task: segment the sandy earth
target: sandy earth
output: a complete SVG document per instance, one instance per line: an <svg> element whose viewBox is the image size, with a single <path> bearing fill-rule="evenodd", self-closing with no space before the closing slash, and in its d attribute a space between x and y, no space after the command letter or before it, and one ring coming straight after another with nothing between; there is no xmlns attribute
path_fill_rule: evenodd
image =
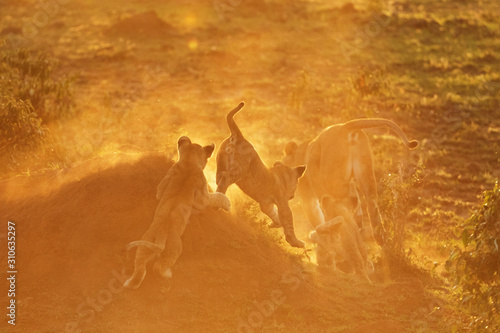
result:
<svg viewBox="0 0 500 333"><path fill-rule="evenodd" d="M210 210L193 217L183 237L184 251L174 268L173 279L163 282L153 273L149 273L138 291L123 290L121 284L131 271L133 256L126 254L124 248L127 243L140 237L151 221L156 205L155 188L171 164L162 154L125 155L115 154L90 160L74 167L29 178L21 176L2 182L0 219L17 222L18 302L18 328L24 332L78 332L147 332L163 330L169 332L280 332L303 331L332 332L409 332L420 326L426 331L432 327L439 327L439 320L443 310L433 310L442 302L426 290L420 281L407 277L396 283L377 275L374 285L329 270L320 270L299 251L291 249L284 241L282 231L272 230L249 220L241 210L231 214Z"/></svg>
<svg viewBox="0 0 500 333"><path fill-rule="evenodd" d="M74 75L75 114L47 124L50 135L40 153L19 157L22 175L0 180L0 245L7 239L6 221L16 222L18 282L16 332L280 332L413 333L450 332L449 322L460 323L461 314L451 301L449 286L431 277L432 257L445 261L450 249L427 244L453 240L456 223L469 215L480 193L499 174L497 148L499 123L493 111L488 129L471 130L468 137L430 145L436 127L451 139L466 122L441 119L437 94L448 96L448 83L439 83L421 68L435 64L436 76L448 77L451 71L423 55L434 47L455 45L455 37L428 34L420 16L420 5L400 0L392 5L399 8L392 21L348 59L338 44L339 40L355 41L356 33L376 21L364 1L356 1L356 6L312 0L294 6L294 1L234 1L225 18L216 14L213 0L184 1L110 1L84 0L66 3L29 41L29 46L46 52L60 61L54 76ZM373 285L335 271L317 268L312 244L307 244L308 252L292 249L284 240L282 230L269 229L256 204L234 189L228 191L232 204L231 213L209 210L192 217L183 237L184 251L173 269L173 278L163 282L151 271L138 291L123 290L120 285L131 274L133 253L125 253L125 245L140 238L152 220L157 203L156 187L172 164L177 137L188 134L195 142L219 144L228 133L223 117L243 99L247 105L235 120L269 165L281 157L285 142L312 138L329 125L361 117L385 117L396 121L411 139L420 139L422 150L417 152L426 162L421 187L412 189L412 214L406 222L415 260L429 260L398 268L383 262L376 263ZM398 172L398 161L407 160L410 153L388 131L376 130L369 133L375 156L376 179ZM1 36L22 36L22 27L40 10L32 0L6 2L0 17ZM370 66L392 74L375 83L391 87L361 98L353 87L353 81L371 78ZM455 5L475 17L475 6L448 2L433 13L445 18ZM294 201L298 234L304 240L309 230ZM416 47L423 48L418 61L406 53L399 57L398 49ZM429 79L429 86L419 87L409 78L416 73ZM209 183L214 185L214 157L205 170ZM405 23L405 14L414 16L414 27ZM2 266L0 277L3 292L6 273ZM0 332L12 329L2 320ZM1 296L0 307L5 309L7 299ZM426 98L437 105L418 104ZM378 248L371 252L378 258Z"/></svg>

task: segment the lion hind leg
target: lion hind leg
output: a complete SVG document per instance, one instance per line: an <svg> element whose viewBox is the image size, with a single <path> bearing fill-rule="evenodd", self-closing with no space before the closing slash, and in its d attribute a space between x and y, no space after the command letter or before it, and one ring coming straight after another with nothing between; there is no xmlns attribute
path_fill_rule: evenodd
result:
<svg viewBox="0 0 500 333"><path fill-rule="evenodd" d="M157 253L144 246L139 246L137 250L134 265L134 271L131 277L125 281L124 286L125 288L136 289L140 286L144 279L146 274L146 266L148 262L157 256Z"/></svg>
<svg viewBox="0 0 500 333"><path fill-rule="evenodd" d="M160 258L155 264L153 268L155 272L159 274L162 278L172 278L172 267L180 256L183 248L182 243L181 237L185 229L189 216L180 216L175 220L171 221L171 225L169 225L168 230L168 239L165 245L165 249L160 256Z"/></svg>
<svg viewBox="0 0 500 333"><path fill-rule="evenodd" d="M362 235L364 240L369 241L375 239L379 245L383 245L385 241L384 238L386 233L379 210L377 200L373 199L367 200L368 211L370 218L371 224L363 225L362 231Z"/></svg>
<svg viewBox="0 0 500 333"><path fill-rule="evenodd" d="M307 216L311 224L314 228L325 223L325 217L323 212L319 201L316 197L312 196L308 197L303 200L303 206L305 210Z"/></svg>
<svg viewBox="0 0 500 333"><path fill-rule="evenodd" d="M353 267L356 275L362 278L366 281L370 283L372 283L367 273L366 268L365 262L362 255L361 251L355 246L355 242L351 242L353 243L348 246L347 245L346 252L351 254L350 255L350 260Z"/></svg>
<svg viewBox="0 0 500 333"><path fill-rule="evenodd" d="M369 165L362 166L356 165L354 169L356 178L358 181L360 189L364 198L364 205L367 209L371 224L363 218L362 233L363 239L367 241L371 241L375 239L379 245L383 245L384 241L385 232L378 206L378 197L376 181L371 162Z"/></svg>
<svg viewBox="0 0 500 333"><path fill-rule="evenodd" d="M158 255L164 250L167 234L162 230L156 230L156 237L151 235L155 232L150 228L148 230L140 241L131 242L127 247L127 249L137 246L137 249L134 262L134 271L131 277L125 281L124 286L125 288L136 289L141 285L146 275L146 266L148 262L158 257Z"/></svg>

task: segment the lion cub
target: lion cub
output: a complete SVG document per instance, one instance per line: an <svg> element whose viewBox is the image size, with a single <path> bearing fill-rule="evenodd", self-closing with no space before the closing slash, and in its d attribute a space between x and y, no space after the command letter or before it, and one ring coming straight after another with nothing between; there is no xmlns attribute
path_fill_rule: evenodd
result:
<svg viewBox="0 0 500 333"><path fill-rule="evenodd" d="M229 212L230 207L230 201L223 193L208 193L208 185L203 171L215 148L214 144L205 147L192 143L188 137L184 136L178 139L178 161L169 170L158 186L156 196L159 201L154 218L149 228L139 241L132 242L127 246L127 250L138 246L135 258L135 266L133 274L123 285L128 288L136 289L140 286L146 274L146 266L149 261L159 257L154 266L154 271L164 278L172 277L171 268L182 252L182 245L181 238L191 214L209 207L219 207Z"/></svg>
<svg viewBox="0 0 500 333"><path fill-rule="evenodd" d="M349 274L353 272L364 279L370 281L368 274L373 272L373 264L367 258L367 250L359 232L359 228L347 208L343 205L329 196L325 196L322 201L322 206L326 217L331 219L326 222L318 226L309 235L310 240L317 244L317 260L319 265L331 265Z"/></svg>
<svg viewBox="0 0 500 333"><path fill-rule="evenodd" d="M268 168L263 162L252 144L246 140L234 121L233 117L244 105L243 101L227 115L227 122L231 133L230 137L223 141L217 155L217 171L216 176L217 192L226 193L228 187L234 183L245 193L260 204L261 211L272 219L272 227L283 226L286 241L293 247L303 248L305 243L296 237L293 224L293 216L288 201L293 198L299 179L303 174L306 168L304 165L293 168L286 166L280 162L276 162L272 168Z"/></svg>

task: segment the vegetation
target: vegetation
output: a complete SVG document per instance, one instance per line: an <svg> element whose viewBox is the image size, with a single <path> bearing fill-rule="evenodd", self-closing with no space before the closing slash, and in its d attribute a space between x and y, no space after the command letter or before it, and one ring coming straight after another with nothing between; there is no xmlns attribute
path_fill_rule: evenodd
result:
<svg viewBox="0 0 500 333"><path fill-rule="evenodd" d="M0 53L0 63L2 75L2 79L0 82L0 88L2 95L29 102L39 117L45 122L58 119L71 113L73 101L70 86L71 80L64 76L61 78L55 78L54 71L58 62L42 52L29 49L19 49L15 51L5 51Z"/></svg>
<svg viewBox="0 0 500 333"><path fill-rule="evenodd" d="M405 241L406 237L405 228L408 213L412 206L410 198L412 192L415 186L420 183L419 176L423 169L408 165L405 167L404 163L399 163L397 174L390 174L381 180L381 185L382 189L379 200L379 207L382 212L385 230L384 243L384 253L399 261L405 257ZM409 172L405 169L412 169Z"/></svg>
<svg viewBox="0 0 500 333"><path fill-rule="evenodd" d="M27 49L11 50L0 50L0 106L0 152L2 168L15 167L18 153L27 152L36 148L46 139L48 131L47 123L72 113L72 106L73 102L69 79L65 77L55 78L54 72L57 62L43 52Z"/></svg>
<svg viewBox="0 0 500 333"><path fill-rule="evenodd" d="M0 105L0 153L4 154L8 152L30 149L36 148L44 139L47 129L41 125L42 121L35 112L33 107L30 101L25 101L8 96L3 96Z"/></svg>
<svg viewBox="0 0 500 333"><path fill-rule="evenodd" d="M462 304L470 310L470 326L477 332L498 332L500 328L500 244L500 187L498 181L492 190L484 191L483 196L483 204L459 227L460 231L463 247L456 247L452 252L446 264L447 269L452 275L455 287L458 292Z"/></svg>
<svg viewBox="0 0 500 333"><path fill-rule="evenodd" d="M319 331L341 331L382 318L398 321L413 332L450 332L450 321L457 331L498 331L498 188L485 192L483 206L476 208L479 195L500 177L500 8L497 0L419 0L377 1L353 0L342 5L335 1L229 0L104 2L95 0L67 2L59 7L28 41L30 49L13 50L8 41L23 37L23 24L42 17L43 5L34 0L3 2L0 19L0 179L48 167L55 168L117 152L174 151L177 137L186 134L200 142L219 144L228 133L224 115L242 99L248 106L237 117L238 124L269 166L281 157L286 142L311 139L327 126L362 117L388 118L398 123L411 139L418 139L420 146L409 153L398 138L384 129L366 129L373 150L375 174L379 185L379 204L386 230L386 242L375 272L382 272L366 290L364 297L359 288L352 288L350 277L343 282L328 275L318 277L328 288L315 290L322 298L321 311ZM291 318L305 326L297 308L284 306L273 324L288 332ZM234 208L242 222L268 220L243 204L236 189ZM270 235L272 245L283 236L281 231L259 227L257 240ZM211 324L203 298L197 297L197 317ZM442 290L440 311L425 307L436 290ZM214 188L215 158L207 166L207 178ZM397 297L397 305L377 303L381 294ZM338 302L337 295L360 297L359 304ZM343 321L344 327L331 328L332 317ZM127 316L133 312L129 305L116 308ZM147 320L157 324L157 311L152 309ZM296 217L297 229L310 227L299 224L306 218ZM113 318L102 316L103 329ZM67 78L78 72L78 82ZM119 185L129 189L129 179ZM230 279L233 266L224 272ZM156 309L166 305L161 298ZM184 302L169 302L190 308ZM243 245L234 239L235 249ZM58 313L49 307L47 313Z"/></svg>

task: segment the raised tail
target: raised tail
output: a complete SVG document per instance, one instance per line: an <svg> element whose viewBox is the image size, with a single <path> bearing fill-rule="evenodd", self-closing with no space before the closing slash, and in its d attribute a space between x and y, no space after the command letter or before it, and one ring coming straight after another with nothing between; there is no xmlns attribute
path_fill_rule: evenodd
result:
<svg viewBox="0 0 500 333"><path fill-rule="evenodd" d="M134 241L128 244L126 248L127 252L128 251L134 247L143 246L157 253L159 253L163 252L164 249L165 248L158 245L148 241L142 240L137 240L139 241Z"/></svg>
<svg viewBox="0 0 500 333"><path fill-rule="evenodd" d="M228 113L227 117L226 117L229 128L232 136L238 136L242 137L243 136L240 130L236 124L233 118L233 116L243 108L244 104L244 102L242 102L238 104L238 106Z"/></svg>
<svg viewBox="0 0 500 333"><path fill-rule="evenodd" d="M381 127L388 127L395 131L404 143L409 149L415 149L418 145L418 141L415 140L409 141L407 137L400 127L394 122L390 120L386 119L378 118L372 119L358 119L349 121L343 124L343 128L344 127L349 130L360 130L368 128Z"/></svg>

